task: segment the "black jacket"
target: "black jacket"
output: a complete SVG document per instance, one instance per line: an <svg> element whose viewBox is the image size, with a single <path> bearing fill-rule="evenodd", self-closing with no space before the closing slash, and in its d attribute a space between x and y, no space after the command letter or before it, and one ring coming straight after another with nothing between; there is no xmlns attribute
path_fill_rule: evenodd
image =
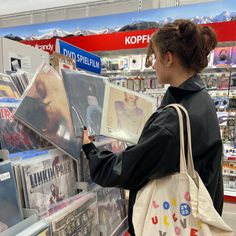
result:
<svg viewBox="0 0 236 236"><path fill-rule="evenodd" d="M147 183L149 179L158 178L175 172L179 170L179 140L178 119L176 111L172 108L162 109L165 106L172 103L178 103L184 106L188 110L191 122L192 142L193 157L195 168L206 186L211 196L217 211L221 214L223 203L223 187L221 163L222 153L222 143L215 108L212 100L205 88L201 79L199 76L193 76L178 87L169 87L163 99L161 107L149 118L144 128L137 145L131 146L122 152L117 154L107 151L99 151L93 143L82 146L89 160L91 175L93 181L102 186L107 187L112 187L116 186L130 190L129 207L129 232L134 236L132 221L132 212L137 192Z"/></svg>

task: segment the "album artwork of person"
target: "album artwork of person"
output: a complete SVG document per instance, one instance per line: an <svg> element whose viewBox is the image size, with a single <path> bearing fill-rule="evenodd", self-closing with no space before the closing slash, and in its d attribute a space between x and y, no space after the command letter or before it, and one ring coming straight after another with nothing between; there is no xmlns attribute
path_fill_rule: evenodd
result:
<svg viewBox="0 0 236 236"><path fill-rule="evenodd" d="M232 58L231 56L232 60L232 66L235 67L236 67L236 46L232 48Z"/></svg>
<svg viewBox="0 0 236 236"><path fill-rule="evenodd" d="M227 66L231 64L231 47L224 47L220 48L216 48L214 51L214 58L213 65L218 67L223 66Z"/></svg>
<svg viewBox="0 0 236 236"><path fill-rule="evenodd" d="M43 64L36 73L35 78L31 86L28 90L20 105L14 115L21 121L34 130L46 139L64 150L70 155L76 158L79 154L81 146L81 139L75 137L71 116L67 99L62 79L60 77L56 71L51 67L45 64Z"/></svg>
<svg viewBox="0 0 236 236"><path fill-rule="evenodd" d="M105 135L121 140L127 141L133 143L137 142L146 121L153 112L153 103L141 96L133 92L123 91L118 88L112 88L111 86L109 94L109 101L107 101L108 105L106 112L107 116L105 122L103 122L103 127L105 124Z"/></svg>
<svg viewBox="0 0 236 236"><path fill-rule="evenodd" d="M62 70L63 80L65 85L65 89L67 93L69 99L70 107L72 111L72 117L76 135L81 135L81 131L83 130L83 126L87 126L90 135L99 135L100 133L103 103L104 99L105 87L105 83L101 77L70 70Z"/></svg>

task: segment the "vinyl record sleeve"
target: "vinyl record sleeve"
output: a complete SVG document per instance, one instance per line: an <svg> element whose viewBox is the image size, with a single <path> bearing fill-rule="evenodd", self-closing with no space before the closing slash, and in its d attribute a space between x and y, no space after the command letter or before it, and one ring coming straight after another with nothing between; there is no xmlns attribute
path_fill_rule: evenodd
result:
<svg viewBox="0 0 236 236"><path fill-rule="evenodd" d="M0 137L1 147L2 149L6 149L11 153L13 153L40 148L47 146L47 144L41 137L24 125L15 119L14 114L14 110L18 107L19 103L19 101L14 99L8 99L0 98Z"/></svg>
<svg viewBox="0 0 236 236"><path fill-rule="evenodd" d="M14 98L18 98L16 99L20 98L20 95L16 87L12 81L9 75L1 74L0 72L0 97L5 97Z"/></svg>
<svg viewBox="0 0 236 236"><path fill-rule="evenodd" d="M49 218L52 222L52 230L53 235L67 235L88 236L97 236L98 234L96 227L98 223L97 206L96 195L92 193L87 193L86 195L79 199Z"/></svg>
<svg viewBox="0 0 236 236"><path fill-rule="evenodd" d="M110 83L106 83L106 88L102 120L101 134L106 136L125 141L132 143L137 143L143 128L146 122L151 115L156 109L156 100L147 96L138 93L118 86L116 86Z"/></svg>
<svg viewBox="0 0 236 236"><path fill-rule="evenodd" d="M1 198L0 205L0 232L2 232L8 228L18 223L23 220L23 216L19 206L18 198L16 190L16 186L14 176L13 170L11 164L11 162L7 161L0 163L0 200Z"/></svg>
<svg viewBox="0 0 236 236"><path fill-rule="evenodd" d="M74 196L76 193L77 186L76 181L76 174L74 166L73 159L72 159L58 150L57 152L52 152L47 155L47 157L41 158L39 157L28 160L30 161L25 160L22 164L22 176L24 180L25 196L26 194L28 204L25 205L32 209L37 209L41 213L47 212L53 205L60 202L67 198Z"/></svg>
<svg viewBox="0 0 236 236"><path fill-rule="evenodd" d="M105 91L105 82L104 82L107 78L100 76L82 72L78 71L66 70L62 70L63 79L65 88L69 102L70 109L72 116L73 123L76 135L78 136L82 136L84 125L88 128L90 135L100 135L101 122L103 106Z"/></svg>
<svg viewBox="0 0 236 236"><path fill-rule="evenodd" d="M79 157L82 144L82 137L76 137L75 134L71 117L69 105L64 86L62 78L58 74L53 68L45 63L43 63L38 69L31 84L25 92L23 99L15 113L15 117L24 124L33 130L48 141L65 152L67 154L76 159L80 158Z"/></svg>
<svg viewBox="0 0 236 236"><path fill-rule="evenodd" d="M121 190L117 188L100 188L97 192L98 209L99 219L99 224L106 227L106 229L107 235L111 235L115 229L119 226L124 219L125 217L125 208L124 203L121 196ZM107 236L105 235L101 234L103 235L101 236Z"/></svg>

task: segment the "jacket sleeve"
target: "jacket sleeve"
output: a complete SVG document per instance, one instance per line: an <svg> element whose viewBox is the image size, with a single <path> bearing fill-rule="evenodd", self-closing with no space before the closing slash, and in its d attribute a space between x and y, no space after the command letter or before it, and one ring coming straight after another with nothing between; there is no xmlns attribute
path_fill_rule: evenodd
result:
<svg viewBox="0 0 236 236"><path fill-rule="evenodd" d="M90 171L92 179L94 182L104 187L119 187L131 190L137 188L143 184L149 179L154 178L159 178L178 170L179 162L179 140L176 128L178 126L177 115L167 109L161 113L153 120L149 126L144 129L139 141L138 144L129 147L125 150L119 153L114 153L106 150L101 151L92 143L83 146L83 149L89 161Z"/></svg>

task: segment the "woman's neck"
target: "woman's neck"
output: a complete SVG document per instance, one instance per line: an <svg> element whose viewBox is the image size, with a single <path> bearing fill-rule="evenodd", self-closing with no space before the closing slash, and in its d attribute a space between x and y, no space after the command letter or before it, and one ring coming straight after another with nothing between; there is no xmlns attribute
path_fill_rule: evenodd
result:
<svg viewBox="0 0 236 236"><path fill-rule="evenodd" d="M170 82L170 85L174 87L178 87L187 80L191 77L195 75L196 73L192 71L179 71L177 72L176 72Z"/></svg>

